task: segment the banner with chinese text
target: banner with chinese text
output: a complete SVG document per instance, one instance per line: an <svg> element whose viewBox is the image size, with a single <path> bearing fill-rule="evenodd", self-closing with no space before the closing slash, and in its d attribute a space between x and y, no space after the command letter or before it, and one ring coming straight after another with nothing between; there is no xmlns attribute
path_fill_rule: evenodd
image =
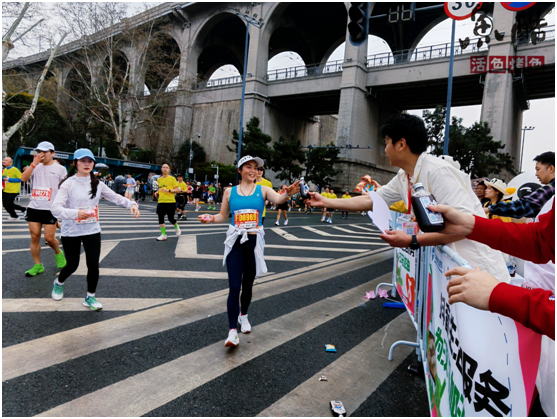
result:
<svg viewBox="0 0 557 419"><path fill-rule="evenodd" d="M447 284L449 279L443 274L457 265L438 249L434 248L427 263L429 290L426 315L427 329L425 338L427 345L425 375L432 416L527 416L531 403L539 361L541 336L506 317L491 312L478 310L461 303L450 305L448 301Z"/></svg>
<svg viewBox="0 0 557 419"><path fill-rule="evenodd" d="M415 316L416 268L416 261L417 251L407 248L396 248L395 252L396 262L396 289L402 300L402 301L411 314Z"/></svg>

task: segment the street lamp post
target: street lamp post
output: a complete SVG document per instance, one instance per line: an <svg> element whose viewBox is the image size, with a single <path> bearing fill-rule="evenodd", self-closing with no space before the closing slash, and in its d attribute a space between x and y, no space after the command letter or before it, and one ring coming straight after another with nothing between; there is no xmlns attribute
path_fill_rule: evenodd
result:
<svg viewBox="0 0 557 419"><path fill-rule="evenodd" d="M523 155L525 139L525 132L528 131L533 130L536 128L532 126L526 126L521 130L523 131L522 144L520 160L520 165L519 170L522 171L522 167Z"/></svg>
<svg viewBox="0 0 557 419"><path fill-rule="evenodd" d="M249 11L246 11L246 14L238 12L237 11L236 15L246 22L246 29L245 48L244 59L242 87L241 104L240 121L239 132L238 149L237 160L239 161L241 157L242 140L243 130L243 120L245 97L245 92L247 72L248 47L249 43L249 29L250 25L254 25L256 27L260 29L264 24L261 18L257 21L257 14L254 14L253 17L248 15ZM236 184L239 180L239 173L237 173L236 178Z"/></svg>

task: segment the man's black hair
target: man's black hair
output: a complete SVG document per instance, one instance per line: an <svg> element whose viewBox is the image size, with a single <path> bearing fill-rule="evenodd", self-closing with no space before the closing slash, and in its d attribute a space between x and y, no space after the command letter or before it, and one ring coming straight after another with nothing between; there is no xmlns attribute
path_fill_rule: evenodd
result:
<svg viewBox="0 0 557 419"><path fill-rule="evenodd" d="M387 137L391 137L393 145L397 142L404 138L410 149L413 154L420 154L426 150L428 145L428 134L423 120L417 116L408 114L395 114L380 128L380 134L382 138Z"/></svg>
<svg viewBox="0 0 557 419"><path fill-rule="evenodd" d="M548 151L541 154L535 157L533 160L540 163L544 165L555 166L555 152Z"/></svg>

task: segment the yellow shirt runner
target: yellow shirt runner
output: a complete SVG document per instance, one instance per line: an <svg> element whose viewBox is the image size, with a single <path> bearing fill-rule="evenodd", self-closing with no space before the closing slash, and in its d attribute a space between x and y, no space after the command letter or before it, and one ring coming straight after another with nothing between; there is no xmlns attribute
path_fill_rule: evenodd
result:
<svg viewBox="0 0 557 419"><path fill-rule="evenodd" d="M256 185L260 185L269 187L269 188L273 189L273 187L272 183L268 180L264 178L262 178L262 180L260 182L256 182ZM266 207L265 205L264 210L262 217L265 217L266 213Z"/></svg>
<svg viewBox="0 0 557 419"><path fill-rule="evenodd" d="M157 179L157 182L159 185L159 196L158 203L175 203L176 201L174 193L166 192L167 193L160 192L162 188L170 190L174 189L178 184L177 180L173 176L169 176L164 179L162 176Z"/></svg>

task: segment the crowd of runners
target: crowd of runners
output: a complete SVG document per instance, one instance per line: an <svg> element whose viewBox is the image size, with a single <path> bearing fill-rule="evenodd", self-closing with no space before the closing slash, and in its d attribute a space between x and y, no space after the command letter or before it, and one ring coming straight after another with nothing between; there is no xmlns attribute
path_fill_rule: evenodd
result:
<svg viewBox="0 0 557 419"><path fill-rule="evenodd" d="M400 168L398 173L386 186L373 181L373 190L390 206L397 205L401 212L412 214L410 195L415 183L425 184L441 205L429 208L445 214L445 228L442 232L411 235L399 230L383 232L379 237L394 247L418 247L449 244L477 270L458 268L448 273L454 276L449 283L449 303L460 302L506 315L549 338L542 346L542 359L545 365L539 390L543 411L554 414L554 361L555 307L554 232L555 154L549 151L536 157L536 175L543 186L528 195L512 202L504 201L508 186L499 179L486 180L481 186L485 187L484 196L472 189L469 177L451 162L426 153L428 139L423 120L412 115L400 114L392 117L380 130L385 142L385 152L392 166ZM288 213L296 205L306 213L319 208L322 222L332 224L335 210L342 210L342 218L347 218L349 212L360 214L373 209L373 201L367 193L353 197L347 189L340 199L332 188L326 187L320 192L309 192L309 199L299 202L299 181L280 187L277 192L265 177L264 161L258 157L244 156L236 163L240 181L221 190L220 185L187 184L181 175L174 177L168 164L162 164L162 174L156 181L157 212L161 235L155 240L167 241L165 217L178 235L182 234L176 216L186 220L186 205L191 202L199 213L202 198L213 211L197 216L200 223L229 223L224 242L223 265L227 267L229 287L227 305L229 329L225 347L239 345L238 324L242 333L252 332L248 314L255 278L267 272L264 256L265 234L263 226L268 205L277 210L276 226L284 217L284 225L288 225ZM138 203L133 200L135 182L131 175L127 177L124 197L113 191L93 174L95 158L89 149L77 149L69 172L54 160L54 145L42 141L36 148L33 162L20 176L9 158L3 159L3 203L11 217L16 210L25 211L31 237L31 254L34 264L25 274L33 277L45 271L41 258L40 238L43 227L45 241L53 250L60 276L54 281L51 297L55 300L62 300L67 279L78 269L82 244L87 266L87 289L83 305L93 310L103 309L95 294L99 278L101 231L99 223L99 202L101 198L127 209L137 219L140 215ZM532 262L528 266L528 287L511 286L508 255L521 257ZM14 184L30 181L33 188L27 208L14 205ZM54 233L60 220L63 252ZM522 217L531 217L530 223L505 222Z"/></svg>

